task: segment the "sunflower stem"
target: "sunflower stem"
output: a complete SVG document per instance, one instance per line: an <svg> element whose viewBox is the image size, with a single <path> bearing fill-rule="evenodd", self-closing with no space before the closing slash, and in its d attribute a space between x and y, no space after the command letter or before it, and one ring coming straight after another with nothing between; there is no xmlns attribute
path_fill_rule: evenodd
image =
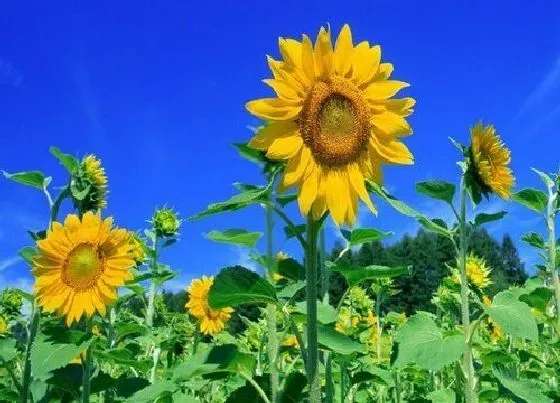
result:
<svg viewBox="0 0 560 403"><path fill-rule="evenodd" d="M278 345L277 332L277 310L275 304L268 304L267 309L268 343L267 345L271 387L271 401L276 403L279 387L279 376L277 366ZM267 274L268 280L271 284L275 285L274 277L275 267L274 269L273 242L273 231L274 223L272 203L272 195L269 191L269 203L265 204L266 218L266 231L267 253Z"/></svg>
<svg viewBox="0 0 560 403"><path fill-rule="evenodd" d="M50 223L49 227L51 226L53 222L56 222L58 218L58 214L62 203L66 198L70 196L70 191L68 186L61 191L55 200L50 207L51 207Z"/></svg>
<svg viewBox="0 0 560 403"><path fill-rule="evenodd" d="M308 216L307 224L306 249L306 289L307 311L307 349L308 359L307 374L310 403L317 403L321 402L321 388L319 372L317 324L317 300L318 290L317 284L318 280L317 265L317 239L319 224L310 216Z"/></svg>
<svg viewBox="0 0 560 403"><path fill-rule="evenodd" d="M148 306L146 314L146 322L147 326L151 329L153 325L153 320L155 308L156 283L154 277L153 277L152 277L148 294ZM158 244L158 236L156 233L153 246L153 257L151 267L151 272L152 276L156 276L157 272Z"/></svg>
<svg viewBox="0 0 560 403"><path fill-rule="evenodd" d="M92 360L92 348L90 344L87 349L83 368L82 387L82 403L89 403L90 401L91 380ZM92 334L92 322L91 318L86 321L86 335L91 336Z"/></svg>
<svg viewBox="0 0 560 403"><path fill-rule="evenodd" d="M35 301L32 306L31 320L28 331L25 357L25 361L23 373L23 379L20 397L20 403L27 403L29 398L29 389L31 382L31 360L30 356L32 347L38 330L40 319L40 308L36 305Z"/></svg>
<svg viewBox="0 0 560 403"><path fill-rule="evenodd" d="M546 220L549 237L548 241L549 257L549 270L552 277L555 295L557 327L560 329L560 282L556 262L556 256L557 252L556 250L555 219L558 194L553 186L549 186L548 191L549 195L548 199Z"/></svg>
<svg viewBox="0 0 560 403"><path fill-rule="evenodd" d="M461 300L462 322L464 334L463 369L465 376L465 381L464 390L466 403L474 403L476 400L474 370L472 358L472 352L469 335L470 329L470 319L468 295L469 291L468 284L468 279L466 269L467 242L466 229L466 204L467 192L464 175L462 176L460 188L460 214L459 218L460 234L460 244L459 248L461 285Z"/></svg>

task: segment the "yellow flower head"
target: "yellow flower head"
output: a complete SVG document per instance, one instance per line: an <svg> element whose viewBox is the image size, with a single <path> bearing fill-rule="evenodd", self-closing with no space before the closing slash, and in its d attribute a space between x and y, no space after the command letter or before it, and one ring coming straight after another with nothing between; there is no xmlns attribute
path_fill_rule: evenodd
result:
<svg viewBox="0 0 560 403"><path fill-rule="evenodd" d="M309 211L317 220L328 210L337 224L355 224L359 198L375 213L375 209L364 184L365 178L381 184L382 180L381 164L413 164L413 156L399 138L412 134L412 130L405 118L411 114L415 102L413 98L390 99L400 90L409 85L403 82L389 79L394 67L389 63L381 63L381 50L378 45L372 46L366 41L354 45L350 26L344 25L333 46L330 32L321 27L314 46L308 36L304 35L301 42L291 39L279 38L279 46L282 60L278 61L269 57L268 62L273 78L264 80L276 93L276 97L253 100L246 104L247 110L267 123L248 144L252 147L266 152L268 158L287 162L280 188L297 187L300 211L306 216Z"/></svg>
<svg viewBox="0 0 560 403"><path fill-rule="evenodd" d="M371 326L376 326L377 324L377 317L373 314L374 313L370 310L366 319L367 324Z"/></svg>
<svg viewBox="0 0 560 403"><path fill-rule="evenodd" d="M482 300L483 304L488 307L490 307L492 305L492 301L487 295L483 295Z"/></svg>
<svg viewBox="0 0 560 403"><path fill-rule="evenodd" d="M65 316L68 327L83 316L90 317L96 312L106 315L106 306L114 302L117 298L116 288L133 278L130 268L135 264L128 251L130 234L126 229L112 228L112 217L102 220L100 215L87 211L81 220L74 214L68 215L63 224L54 222L45 239L37 241L38 254L33 260L33 273L35 277L34 288L37 294L38 302L46 312L56 312L61 317Z"/></svg>
<svg viewBox="0 0 560 403"><path fill-rule="evenodd" d="M504 339L505 336L503 330L494 322L489 318L488 319L488 324L489 322L491 328L490 333L490 338L492 342L496 343Z"/></svg>
<svg viewBox="0 0 560 403"><path fill-rule="evenodd" d="M133 232L130 239L130 248L129 252L134 260L137 264L142 264L146 260L146 256L145 245L142 239L141 239Z"/></svg>
<svg viewBox="0 0 560 403"><path fill-rule="evenodd" d="M467 257L466 264L467 277L470 283L480 289L486 288L492 283L490 279L490 269L486 265L486 261L482 258L478 257L471 252Z"/></svg>
<svg viewBox="0 0 560 403"><path fill-rule="evenodd" d="M7 333L9 329L7 320L2 316L0 314L0 335L6 334Z"/></svg>
<svg viewBox="0 0 560 403"><path fill-rule="evenodd" d="M471 130L471 137L470 156L471 160L470 167L472 173L482 192L486 194L493 192L497 194L504 199L509 199L515 183L515 179L509 166L511 160L510 151L505 146L496 132L495 128L491 125L483 126L482 122L478 122Z"/></svg>
<svg viewBox="0 0 560 403"><path fill-rule="evenodd" d="M295 335L289 335L289 336L285 338L282 344L283 346L288 347L294 347L298 345L299 344L297 339Z"/></svg>
<svg viewBox="0 0 560 403"><path fill-rule="evenodd" d="M200 329L202 333L214 335L224 329L226 322L230 319L233 309L229 307L217 309L210 308L208 302L208 296L210 288L213 283L213 277L202 276L202 279L196 279L192 281L188 289L189 300L185 306L192 315L199 319L200 323Z"/></svg>
<svg viewBox="0 0 560 403"><path fill-rule="evenodd" d="M107 177L99 159L95 155L89 154L83 160L81 166L83 173L86 186L89 186L89 191L86 197L82 202L86 210L98 210L107 206Z"/></svg>

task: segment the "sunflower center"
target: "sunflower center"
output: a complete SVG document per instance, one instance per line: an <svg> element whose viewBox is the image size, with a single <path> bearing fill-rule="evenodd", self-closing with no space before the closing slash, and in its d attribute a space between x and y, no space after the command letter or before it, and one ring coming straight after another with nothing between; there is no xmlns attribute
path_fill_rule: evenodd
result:
<svg viewBox="0 0 560 403"><path fill-rule="evenodd" d="M79 245L72 250L64 265L62 275L62 279L65 284L73 288L80 289L85 289L91 287L104 271L104 255L96 246L86 243Z"/></svg>
<svg viewBox="0 0 560 403"><path fill-rule="evenodd" d="M342 166L357 160L366 148L370 133L369 119L370 115L367 103L360 91L350 82L342 78L334 76L327 81L317 81L313 86L304 104L298 123L305 143L311 150L316 161L322 165L331 166Z"/></svg>

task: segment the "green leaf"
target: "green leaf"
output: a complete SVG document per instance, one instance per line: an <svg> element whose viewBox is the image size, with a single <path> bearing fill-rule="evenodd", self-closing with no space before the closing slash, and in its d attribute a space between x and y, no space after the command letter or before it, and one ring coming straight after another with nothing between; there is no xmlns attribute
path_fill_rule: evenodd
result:
<svg viewBox="0 0 560 403"><path fill-rule="evenodd" d="M365 243L374 241L384 239L390 236L394 235L394 232L383 232L377 229L369 228L371 229L362 228L351 230L341 230L341 233L351 246L359 245Z"/></svg>
<svg viewBox="0 0 560 403"><path fill-rule="evenodd" d="M105 372L99 372L96 377L91 380L91 393L98 393L115 387L117 383L117 379L113 378Z"/></svg>
<svg viewBox="0 0 560 403"><path fill-rule="evenodd" d="M318 344L325 350L331 351L337 354L348 355L355 353L365 353L365 346L346 335L340 333L335 330L333 325L328 326L318 324Z"/></svg>
<svg viewBox="0 0 560 403"><path fill-rule="evenodd" d="M550 177L550 176L545 173L534 168L531 168L531 170L537 174L541 179L545 185L546 186L549 188L553 188L554 186L554 182Z"/></svg>
<svg viewBox="0 0 560 403"><path fill-rule="evenodd" d="M552 297L554 293L550 288L546 287L538 287L530 292L529 294L521 295L519 298L519 300L528 304L529 306L538 310L541 312L545 313L549 302Z"/></svg>
<svg viewBox="0 0 560 403"><path fill-rule="evenodd" d="M33 374L35 379L47 380L50 376L50 372L56 369L63 367L75 358L82 352L86 350L91 343L92 339L84 341L80 345L72 344L62 344L46 341L44 337L37 337L31 349L31 363Z"/></svg>
<svg viewBox="0 0 560 403"><path fill-rule="evenodd" d="M208 239L218 242L225 243L242 246L250 247L254 247L263 234L260 232L249 232L243 229L229 229L222 232L218 231L212 231L204 236Z"/></svg>
<svg viewBox="0 0 560 403"><path fill-rule="evenodd" d="M297 403L302 401L303 390L304 390L307 381L305 375L300 372L291 372L288 376L285 382L285 386L281 394L280 399L280 403Z"/></svg>
<svg viewBox="0 0 560 403"><path fill-rule="evenodd" d="M297 200L297 194L288 194L286 195L280 195L276 197L276 202L282 206L283 207L296 200Z"/></svg>
<svg viewBox="0 0 560 403"><path fill-rule="evenodd" d="M455 185L444 181L438 180L432 180L430 181L421 182L416 184L416 191L429 197L447 202L447 203L452 204L454 196L456 189Z"/></svg>
<svg viewBox="0 0 560 403"><path fill-rule="evenodd" d="M168 396L170 397L173 392L179 388L179 386L172 382L168 380L164 380L153 384L136 392L125 401L127 403L150 403L154 402L159 401L158 399L164 396Z"/></svg>
<svg viewBox="0 0 560 403"><path fill-rule="evenodd" d="M535 319L531 312L531 308L526 303L519 301L512 292L507 290L499 293L494 297L491 306L484 308L492 320L505 332L513 336L535 341L538 340L538 331Z"/></svg>
<svg viewBox="0 0 560 403"><path fill-rule="evenodd" d="M295 237L299 234L300 235L304 234L306 230L306 224L299 224L301 225L297 225L293 228L288 226L284 227L284 231L286 236L286 239L290 239Z"/></svg>
<svg viewBox="0 0 560 403"><path fill-rule="evenodd" d="M287 259L282 259L278 261L277 266L277 273L282 276L289 279L296 280L296 281L304 278L305 268L296 260L292 258L285 258Z"/></svg>
<svg viewBox="0 0 560 403"><path fill-rule="evenodd" d="M37 189L42 190L49 184L52 178L50 177L46 177L42 172L38 171L34 171L20 172L11 174L5 171L1 171L6 178L25 185L37 188Z"/></svg>
<svg viewBox="0 0 560 403"><path fill-rule="evenodd" d="M334 323L336 320L336 309L329 304L318 301L317 304L317 319L319 323L326 324ZM295 304L296 311L305 315L307 314L307 310L306 301L302 301Z"/></svg>
<svg viewBox="0 0 560 403"><path fill-rule="evenodd" d="M136 334L146 334L147 330L146 326L134 323L119 322L115 325L115 329L117 334L119 338L123 338L129 335Z"/></svg>
<svg viewBox="0 0 560 403"><path fill-rule="evenodd" d="M49 149L50 153L58 159L63 166L67 169L70 174L74 174L78 168L79 164L78 159L73 156L69 154L62 153L56 146L51 146Z"/></svg>
<svg viewBox="0 0 560 403"><path fill-rule="evenodd" d="M499 391L497 389L487 388L481 388L481 389L478 396L480 402L488 402L495 403L500 396L500 395Z"/></svg>
<svg viewBox="0 0 560 403"><path fill-rule="evenodd" d="M379 196L396 210L400 213L410 217L418 218L424 216L403 202L388 194L381 186L374 182L370 181L366 181L368 191L374 192Z"/></svg>
<svg viewBox="0 0 560 403"><path fill-rule="evenodd" d="M427 397L431 402L436 403L455 403L456 401L456 397L455 392L451 389L439 389L441 390L436 390L428 394Z"/></svg>
<svg viewBox="0 0 560 403"><path fill-rule="evenodd" d="M236 306L236 305L250 303L278 303L274 286L256 273L241 266L233 266L221 270L215 279L209 293L208 302L213 309Z"/></svg>
<svg viewBox="0 0 560 403"><path fill-rule="evenodd" d="M306 287L306 282L304 281L298 281L298 282L290 284L289 284L276 294L280 298L284 298L289 299L293 298L296 293Z"/></svg>
<svg viewBox="0 0 560 403"><path fill-rule="evenodd" d="M541 249L546 249L545 242L542 236L536 232L529 232L525 234L524 234L522 238L523 241L534 247Z"/></svg>
<svg viewBox="0 0 560 403"><path fill-rule="evenodd" d="M494 213L480 213L476 215L474 222L474 226L479 226L484 224L502 219L507 213L508 212L502 211Z"/></svg>
<svg viewBox="0 0 560 403"><path fill-rule="evenodd" d="M18 251L18 255L28 263L31 267L33 264L33 258L38 255L38 251L35 248L27 246L28 247L24 247Z"/></svg>
<svg viewBox="0 0 560 403"><path fill-rule="evenodd" d="M539 190L531 188L526 188L512 195L512 199L530 209L540 213L543 213L547 207L548 199L547 195L543 192Z"/></svg>
<svg viewBox="0 0 560 403"><path fill-rule="evenodd" d="M16 343L15 339L1 338L0 341L0 361L6 362L10 361L17 357Z"/></svg>
<svg viewBox="0 0 560 403"><path fill-rule="evenodd" d="M204 351L199 351L190 357L184 362L173 369L173 376L176 381L186 380L196 376L213 373L226 372L236 373L243 372L249 374L253 373L256 363L255 358L250 354L240 352L235 344L225 344L212 347Z"/></svg>
<svg viewBox="0 0 560 403"><path fill-rule="evenodd" d="M357 285L363 281L379 278L389 278L404 275L410 275L413 266L403 266L393 267L374 265L363 267L359 267L353 266L346 262L342 261L336 263L328 261L324 264L333 271L338 272L344 276L347 282L350 287Z"/></svg>
<svg viewBox="0 0 560 403"><path fill-rule="evenodd" d="M263 165L268 161L264 152L250 147L247 143L233 143L233 145L237 150L242 157L250 161L258 164Z"/></svg>
<svg viewBox="0 0 560 403"><path fill-rule="evenodd" d="M427 230L436 233L443 235L450 238L450 233L444 225L442 225L442 220L438 219L431 220L423 216L418 218L419 224Z"/></svg>
<svg viewBox="0 0 560 403"><path fill-rule="evenodd" d="M459 360L462 354L463 349L464 335L458 334L444 337L441 331L437 326L431 314L420 312L407 319L409 320L398 330L396 340L399 343L398 348L398 356L394 366L403 367L410 363L416 363L421 367L428 370L439 370L445 366Z"/></svg>
<svg viewBox="0 0 560 403"><path fill-rule="evenodd" d="M524 400L528 403L551 403L554 401L544 395L541 391L537 383L527 379L516 379L504 370L502 366L495 366L493 370L494 375L502 385L516 396Z"/></svg>
<svg viewBox="0 0 560 403"><path fill-rule="evenodd" d="M144 378L126 378L123 374L118 380L116 386L116 390L117 396L127 398L131 396L138 391L143 389L150 385L149 381Z"/></svg>

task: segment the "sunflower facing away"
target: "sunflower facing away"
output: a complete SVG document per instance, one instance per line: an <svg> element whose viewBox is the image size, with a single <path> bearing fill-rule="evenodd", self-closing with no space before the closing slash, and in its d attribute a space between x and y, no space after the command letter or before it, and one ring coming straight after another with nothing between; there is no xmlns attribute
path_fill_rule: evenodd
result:
<svg viewBox="0 0 560 403"><path fill-rule="evenodd" d="M0 316L0 335L2 335L8 332L9 328L8 327L8 323L6 319L1 315Z"/></svg>
<svg viewBox="0 0 560 403"><path fill-rule="evenodd" d="M494 192L504 199L509 199L511 195L513 186L515 185L515 179L509 166L511 161L510 150L506 148L492 125L484 125L480 121L471 130L471 143L470 150L471 170L483 194Z"/></svg>
<svg viewBox="0 0 560 403"><path fill-rule="evenodd" d="M490 276L491 271L483 258L477 256L471 252L467 255L466 264L466 269L468 281L471 284L481 290L489 286L492 282ZM459 269L460 262L457 259L457 269L453 269L453 276L452 274L453 281L457 284L461 283Z"/></svg>
<svg viewBox="0 0 560 403"><path fill-rule="evenodd" d="M85 193L85 195L78 198L73 189L72 194L74 199L75 205L82 209L82 211L95 210L99 210L107 206L108 180L100 160L94 155L91 154L84 157L77 171L73 176L72 181L72 187L78 194Z"/></svg>
<svg viewBox="0 0 560 403"><path fill-rule="evenodd" d="M252 147L266 152L268 158L287 162L280 188L295 186L298 190L298 201L302 215L311 212L316 221L328 210L338 225L355 223L359 198L375 213L375 209L365 188L364 178L378 183L382 181L381 164L413 164L413 156L399 138L411 134L412 130L405 118L410 115L415 102L413 98L389 99L409 84L389 79L394 67L389 63L381 63L381 51L379 45L371 46L366 40L354 46L350 28L345 24L332 48L330 32L321 27L315 45L305 34L301 42L291 39L279 38L279 46L283 61L277 61L268 56L268 63L274 78L264 80L276 93L276 97L253 100L246 104L247 110L267 123L248 144Z"/></svg>
<svg viewBox="0 0 560 403"><path fill-rule="evenodd" d="M56 311L59 316L65 316L68 327L75 321L79 321L82 316L91 317L96 311L104 316L106 312L106 307L117 299L116 288L122 285L133 277L130 269L135 263L129 253L129 244L130 232L124 229L112 228L112 217L102 220L99 214L86 212L81 220L74 214L68 215L63 224L54 222L45 239L38 241L37 246L39 253L35 258L33 264L33 273L36 279L34 288L37 294L39 304L48 312Z"/></svg>
<svg viewBox="0 0 560 403"><path fill-rule="evenodd" d="M226 322L230 319L233 309L229 307L217 309L210 308L208 304L208 296L210 288L213 283L213 277L202 276L202 279L194 279L188 289L189 299L185 306L192 315L199 319L200 323L200 329L202 333L212 335L218 333L224 329Z"/></svg>

